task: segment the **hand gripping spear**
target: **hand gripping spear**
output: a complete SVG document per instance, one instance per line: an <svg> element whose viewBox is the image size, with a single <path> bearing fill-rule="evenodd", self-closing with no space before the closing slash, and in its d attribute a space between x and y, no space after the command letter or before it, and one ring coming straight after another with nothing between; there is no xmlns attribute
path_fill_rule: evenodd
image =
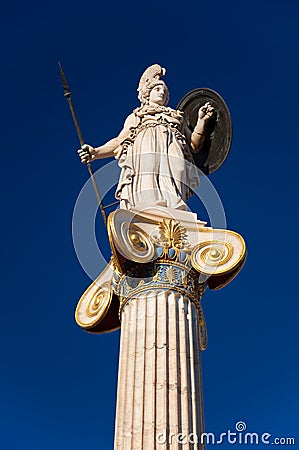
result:
<svg viewBox="0 0 299 450"><path fill-rule="evenodd" d="M84 141L80 127L78 121L74 108L71 97L71 93L65 76L60 62L58 62L60 74L64 91L64 95L67 99L72 116L75 126L80 143L81 147L84 145ZM105 225L107 224L107 220L105 210L103 206L101 197L98 188L90 162L88 161L87 166L91 179L96 195Z"/></svg>

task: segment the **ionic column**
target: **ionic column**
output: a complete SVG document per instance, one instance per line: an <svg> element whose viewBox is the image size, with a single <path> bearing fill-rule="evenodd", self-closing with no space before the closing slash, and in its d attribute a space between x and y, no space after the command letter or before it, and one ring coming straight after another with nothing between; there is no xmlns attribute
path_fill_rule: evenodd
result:
<svg viewBox="0 0 299 450"><path fill-rule="evenodd" d="M236 232L206 227L191 212L155 208L139 212L128 211L120 209L109 215L107 227L112 251L112 259L104 270L81 297L76 310L76 322L89 332L108 332L121 327L121 335L114 450L189 449L204 450L205 446L201 442L204 429L200 351L207 347L207 335L200 302L205 288L220 289L227 285L240 271L246 259L246 247L243 238Z"/></svg>
<svg viewBox="0 0 299 450"><path fill-rule="evenodd" d="M204 449L204 446L196 443L204 429L201 368L200 357L200 332L201 314L197 304L181 288L177 290L173 283L166 286L154 280L149 287L137 286L123 302L121 313L121 335L115 434L115 450L188 449ZM163 267L155 267L155 271L166 274L170 270L174 269L164 263ZM123 285L129 285L125 276L122 281Z"/></svg>

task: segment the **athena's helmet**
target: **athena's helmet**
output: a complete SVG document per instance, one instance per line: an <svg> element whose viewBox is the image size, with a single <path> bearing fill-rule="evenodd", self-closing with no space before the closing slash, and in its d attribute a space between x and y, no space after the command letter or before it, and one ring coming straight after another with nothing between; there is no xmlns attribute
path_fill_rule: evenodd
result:
<svg viewBox="0 0 299 450"><path fill-rule="evenodd" d="M140 79L138 89L137 88L138 94L138 98L143 106L148 103L148 101L151 89L155 86L161 84L166 88L166 95L165 106L169 100L169 92L167 87L163 80L159 79L166 74L166 69L157 64L154 64L146 69Z"/></svg>

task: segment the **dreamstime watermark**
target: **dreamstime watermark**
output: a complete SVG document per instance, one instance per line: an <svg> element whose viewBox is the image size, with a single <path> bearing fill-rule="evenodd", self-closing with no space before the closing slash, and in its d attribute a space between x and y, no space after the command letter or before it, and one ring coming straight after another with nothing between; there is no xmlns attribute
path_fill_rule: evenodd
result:
<svg viewBox="0 0 299 450"><path fill-rule="evenodd" d="M229 444L233 445L237 444L242 445L295 445L295 437L273 437L269 432L259 433L246 431L247 427L246 423L242 421L238 421L235 425L235 430L233 431L229 429L226 431L218 434L211 432L204 432L199 435L195 433L186 434L182 433L175 434L165 430L156 435L156 440L158 444L163 445L167 444L171 445L176 443L181 445L196 444L210 444L214 445Z"/></svg>

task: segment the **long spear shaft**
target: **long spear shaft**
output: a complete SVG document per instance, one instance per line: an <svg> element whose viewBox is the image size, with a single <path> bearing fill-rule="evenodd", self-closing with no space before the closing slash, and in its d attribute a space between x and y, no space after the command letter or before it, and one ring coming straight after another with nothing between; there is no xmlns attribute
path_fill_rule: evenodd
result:
<svg viewBox="0 0 299 450"><path fill-rule="evenodd" d="M72 116L75 126L80 143L81 147L85 144L75 111L71 97L71 92L67 82L60 61L58 64L63 87L64 91L64 95L67 99ZM87 166L91 179L96 195L105 225L107 224L107 219L104 207L103 206L101 197L99 191L90 162L88 161Z"/></svg>

